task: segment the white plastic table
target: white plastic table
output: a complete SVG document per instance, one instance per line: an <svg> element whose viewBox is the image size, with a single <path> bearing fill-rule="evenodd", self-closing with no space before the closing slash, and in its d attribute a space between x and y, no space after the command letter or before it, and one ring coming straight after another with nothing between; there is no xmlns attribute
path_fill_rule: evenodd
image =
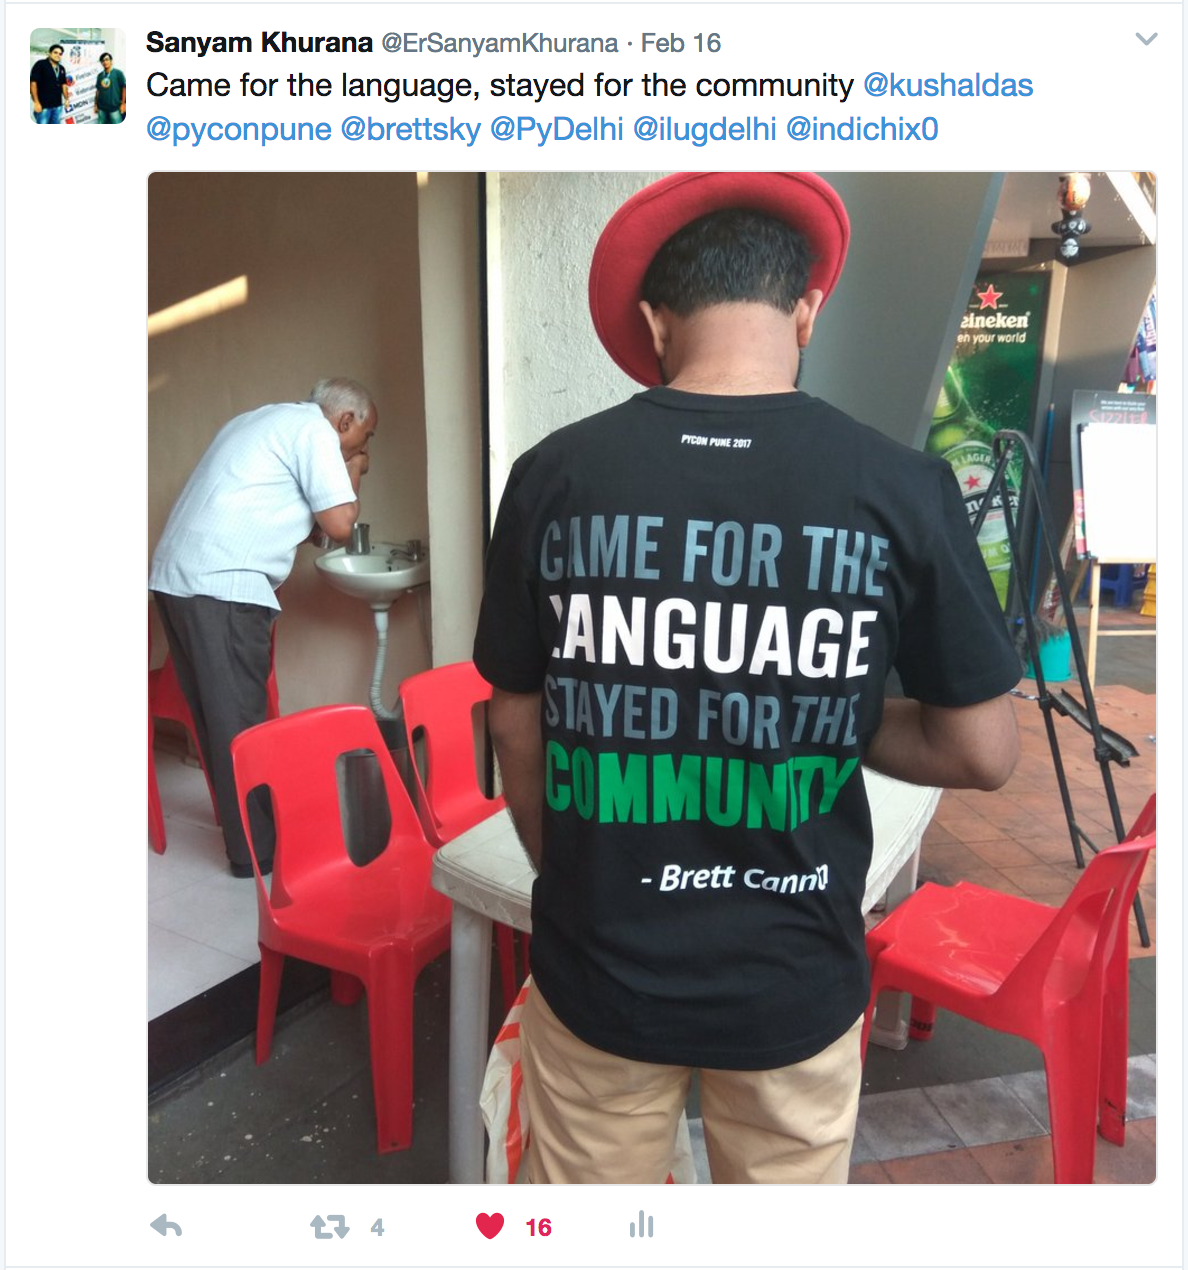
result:
<svg viewBox="0 0 1188 1270"><path fill-rule="evenodd" d="M449 1176L452 1183L483 1183L485 1174L484 1129L478 1106L488 1055L490 972L492 921L530 932L531 888L535 875L507 812L502 810L436 851L432 871L433 886L452 900L448 1138ZM883 897L889 910L914 891L921 838L939 800L940 790L910 785L866 771L865 778L873 822L874 846L862 911L867 912ZM877 1015L871 1040L899 1049L906 1045L906 1024L899 1019L899 1002L888 994Z"/></svg>

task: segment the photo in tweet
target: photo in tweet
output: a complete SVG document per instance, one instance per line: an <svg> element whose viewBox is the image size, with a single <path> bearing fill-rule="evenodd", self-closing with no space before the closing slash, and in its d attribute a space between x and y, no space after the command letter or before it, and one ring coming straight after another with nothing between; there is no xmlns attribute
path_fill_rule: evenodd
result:
<svg viewBox="0 0 1188 1270"><path fill-rule="evenodd" d="M155 576L171 608L193 565L169 512L194 471L205 474L198 517L251 462L250 435L268 436L264 403L300 400L316 379L332 385L302 407L347 478L342 503L360 507L321 547L294 539L276 621L265 589L239 603L255 611L259 720L365 702L353 741L297 767L331 717L305 713L307 732L276 730L272 798L307 798L287 821L308 861L268 874L240 831L235 773L223 800L180 680L203 692L179 617L154 630L155 767L163 818L150 864L149 1175L156 1182L522 1181L529 1105L517 1093L533 870L493 784L483 732L486 680L446 670L481 654L499 675L517 619L502 610L487 640L480 621L485 531L519 455L562 426L615 407L641 381L666 410L683 400L638 303L645 268L685 215L684 202L650 236L614 217L665 179L625 173L173 173L149 178L149 515ZM1004 708L1024 737L1022 760L997 792L891 780L850 760L875 732L894 641L875 634L896 566L885 519L864 528L758 513L759 440L709 409L719 396L786 402L769 381L760 393L695 392L677 443L672 509L653 488L658 455L643 461L644 493L598 511L544 513L530 552L559 629L542 685L545 814L637 859L670 836L644 882L619 868L604 880L612 915L669 932L634 950L663 1015L658 943L687 959L715 922L732 953L705 951L723 969L690 1034L693 1070L765 1070L744 1052L766 1034L730 1014L811 1012L811 984L795 1010L749 988L745 948L765 920L783 931L847 900L872 929L922 883L980 888L1056 914L1082 878L1055 767L1076 752L1076 819L1098 848L1128 834L1154 790L1154 641L1097 642L1100 728L1138 737L1136 762L1101 776L1080 757L1093 739L1065 732L1054 750L1028 679ZM995 433L1022 431L1038 465L1011 454L970 558L987 577L975 604L1015 629L987 653L982 630L948 633L934 652L960 676L1034 679L1022 612L1033 614L1045 684L1079 686L1049 561L1031 544L1014 560L1007 527L1038 537L1028 487L1041 481L1057 535L1074 522L1074 394L1098 392L1101 412L1155 402L1155 178L1149 173L829 174L811 211L835 216L834 240L817 235L809 280L829 284L790 381L898 444L944 461L961 527L979 512L998 465ZM957 1151L968 1180L1006 1180L1024 1153L1034 1182L1053 1181L1050 1116L1039 1052L1011 1037L990 1034L918 996L881 1007L857 1100L856 1128L834 1152L830 1175L926 1181ZM422 858L413 904L426 936L393 988L348 970L349 947L294 943L307 869L326 869L307 902L332 925L352 886L412 851ZM1142 1124L1154 1116L1154 944L1142 908L1155 902L1153 878L1114 913L1118 949L1132 949L1128 1159L1141 1152L1150 1182L1155 1158ZM690 1181L745 1180L704 1116L705 1080L680 1076L657 1180ZM795 840L834 821L850 797L872 817L874 853L854 878L829 851L803 854ZM782 207L781 174L737 174L691 208ZM747 513L682 505L706 462L746 490ZM1134 561L1112 567L1117 625L1155 623L1126 609L1155 592ZM751 833L780 842L787 857L686 851L692 827L723 843ZM645 421L631 420L621 441L598 440L592 455L624 486ZM613 994L583 1005L581 1030L601 1037L600 1011L627 1018ZM1070 596L1092 573L1066 547L1058 557ZM804 594L786 610L767 593L793 580ZM349 446L366 447L366 475L351 486ZM366 398L332 398L337 378L368 386ZM403 1031L375 1025L380 991ZM649 1028L634 1020L621 1047L639 1049ZM190 532L207 554L223 523ZM879 948L877 932L849 949L856 962ZM621 1153L601 1180L626 1181ZM801 682L761 692L765 674ZM825 696L813 679L849 679ZM791 494L777 463L776 504ZM1084 601L1073 623L1090 640ZM852 457L845 492L866 462Z"/></svg>

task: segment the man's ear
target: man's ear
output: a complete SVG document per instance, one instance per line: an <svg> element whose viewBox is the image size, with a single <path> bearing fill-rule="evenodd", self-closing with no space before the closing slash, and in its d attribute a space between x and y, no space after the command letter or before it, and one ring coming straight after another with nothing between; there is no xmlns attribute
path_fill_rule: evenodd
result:
<svg viewBox="0 0 1188 1270"><path fill-rule="evenodd" d="M655 309L645 300L640 300L639 305L640 310L648 325L652 335L653 345L657 359L662 362L666 352L670 335L666 312L663 308Z"/></svg>
<svg viewBox="0 0 1188 1270"><path fill-rule="evenodd" d="M793 314L796 325L798 346L802 348L807 347L811 339L816 317L824 298L822 290L814 289L806 292L798 302Z"/></svg>
<svg viewBox="0 0 1188 1270"><path fill-rule="evenodd" d="M349 410L345 410L340 413L335 422L335 426L338 431L345 434L351 427L355 419L354 411Z"/></svg>

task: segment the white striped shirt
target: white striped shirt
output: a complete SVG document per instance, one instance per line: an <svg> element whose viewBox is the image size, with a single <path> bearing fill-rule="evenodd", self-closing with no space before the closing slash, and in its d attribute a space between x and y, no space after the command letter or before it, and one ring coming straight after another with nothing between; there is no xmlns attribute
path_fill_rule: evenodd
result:
<svg viewBox="0 0 1188 1270"><path fill-rule="evenodd" d="M265 406L234 418L221 429L188 480L172 510L153 557L149 589L179 596L201 595L229 601L253 603L280 609L274 593L291 571L297 548L312 531L315 513L356 500L335 429L315 403L290 403Z"/></svg>

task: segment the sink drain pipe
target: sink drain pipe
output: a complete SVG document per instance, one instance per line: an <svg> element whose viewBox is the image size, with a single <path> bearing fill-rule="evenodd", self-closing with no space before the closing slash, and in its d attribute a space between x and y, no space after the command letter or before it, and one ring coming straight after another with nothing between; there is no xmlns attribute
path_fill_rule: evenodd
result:
<svg viewBox="0 0 1188 1270"><path fill-rule="evenodd" d="M382 699L382 682L386 661L390 609L377 610L373 614L375 622L377 642L373 674L369 691L369 703L394 763L410 795L415 798L416 793L411 764L410 739L405 728L402 708L398 697L392 710L386 707Z"/></svg>
<svg viewBox="0 0 1188 1270"><path fill-rule="evenodd" d="M347 752L340 757L340 807L345 845L349 856L356 865L365 866L385 848L391 829L390 811L376 755L367 748ZM373 613L377 640L376 653L369 693L369 702L385 745L411 799L417 797L408 736L398 699L393 710L385 707L382 700L382 680L386 661L389 615L388 609L374 609Z"/></svg>
<svg viewBox="0 0 1188 1270"><path fill-rule="evenodd" d="M393 720L401 717L399 713L387 709L382 702L382 682L386 661L386 653L389 623L389 609L377 609L373 610L376 633L376 652L369 694L369 702L373 712L378 720Z"/></svg>

